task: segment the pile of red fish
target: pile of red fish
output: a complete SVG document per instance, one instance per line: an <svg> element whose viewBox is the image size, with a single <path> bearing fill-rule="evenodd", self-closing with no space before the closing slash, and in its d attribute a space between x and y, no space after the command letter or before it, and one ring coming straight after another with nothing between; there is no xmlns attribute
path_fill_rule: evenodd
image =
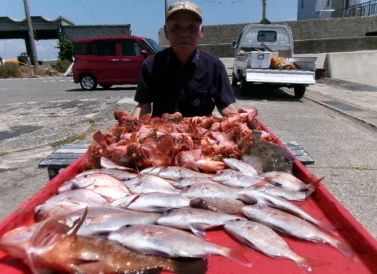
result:
<svg viewBox="0 0 377 274"><path fill-rule="evenodd" d="M225 117L208 116L184 117L179 113L165 114L161 117L153 117L146 115L139 119L132 118L126 111L115 111L114 116L118 123L108 129L106 133L96 132L93 136L94 142L89 149L90 168L100 168L100 157L104 157L119 165L134 168L138 170L153 166L169 166L174 165L188 168L192 170L209 173L214 173L225 168L222 158L233 158L240 159L244 152L253 141L255 136L265 141L272 141L270 135L262 129L256 118L258 111L254 108L239 109L238 113Z"/></svg>

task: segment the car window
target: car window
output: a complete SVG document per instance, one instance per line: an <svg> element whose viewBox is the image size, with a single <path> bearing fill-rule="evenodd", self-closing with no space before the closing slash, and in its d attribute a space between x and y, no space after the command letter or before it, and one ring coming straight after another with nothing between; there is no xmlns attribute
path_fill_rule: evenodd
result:
<svg viewBox="0 0 377 274"><path fill-rule="evenodd" d="M142 41L144 42L144 43L149 50L152 54L155 54L163 50L162 49L153 39L147 39Z"/></svg>
<svg viewBox="0 0 377 274"><path fill-rule="evenodd" d="M275 31L270 31L260 30L259 32L258 30L257 41L260 42L275 42L277 39L277 32Z"/></svg>
<svg viewBox="0 0 377 274"><path fill-rule="evenodd" d="M141 46L137 40L133 39L124 39L126 40L122 40L122 55L127 56L141 56Z"/></svg>
<svg viewBox="0 0 377 274"><path fill-rule="evenodd" d="M113 40L99 40L93 42L93 54L99 56L115 56L116 54L115 45L115 41Z"/></svg>

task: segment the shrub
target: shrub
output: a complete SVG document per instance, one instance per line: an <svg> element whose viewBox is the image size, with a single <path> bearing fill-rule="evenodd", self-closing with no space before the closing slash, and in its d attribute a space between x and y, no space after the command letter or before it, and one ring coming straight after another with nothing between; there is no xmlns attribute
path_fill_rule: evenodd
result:
<svg viewBox="0 0 377 274"><path fill-rule="evenodd" d="M16 63L5 63L2 65L0 65L0 78L11 78L20 77L21 75L21 73L19 65Z"/></svg>
<svg viewBox="0 0 377 274"><path fill-rule="evenodd" d="M61 73L62 73L66 72L71 63L69 60L65 59L66 60L58 60L56 64L56 70Z"/></svg>
<svg viewBox="0 0 377 274"><path fill-rule="evenodd" d="M59 53L58 56L59 60L72 60L73 52L74 48L74 44L71 40L65 39L64 39L60 41L59 40L57 48L59 49Z"/></svg>

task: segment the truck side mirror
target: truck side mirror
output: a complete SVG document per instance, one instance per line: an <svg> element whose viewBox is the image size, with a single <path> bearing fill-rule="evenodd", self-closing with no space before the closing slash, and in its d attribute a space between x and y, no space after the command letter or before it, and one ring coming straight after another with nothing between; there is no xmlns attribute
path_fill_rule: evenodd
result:
<svg viewBox="0 0 377 274"><path fill-rule="evenodd" d="M147 58L149 55L148 51L146 50L141 50L141 55L145 58Z"/></svg>
<svg viewBox="0 0 377 274"><path fill-rule="evenodd" d="M234 50L237 46L237 41L232 41L232 48L234 48Z"/></svg>

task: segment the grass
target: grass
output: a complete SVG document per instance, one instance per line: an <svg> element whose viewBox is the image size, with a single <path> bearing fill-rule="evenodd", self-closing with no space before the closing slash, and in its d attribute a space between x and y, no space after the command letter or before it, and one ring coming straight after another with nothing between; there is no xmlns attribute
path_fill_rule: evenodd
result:
<svg viewBox="0 0 377 274"><path fill-rule="evenodd" d="M10 154L10 152L0 152L0 157L2 157Z"/></svg>

